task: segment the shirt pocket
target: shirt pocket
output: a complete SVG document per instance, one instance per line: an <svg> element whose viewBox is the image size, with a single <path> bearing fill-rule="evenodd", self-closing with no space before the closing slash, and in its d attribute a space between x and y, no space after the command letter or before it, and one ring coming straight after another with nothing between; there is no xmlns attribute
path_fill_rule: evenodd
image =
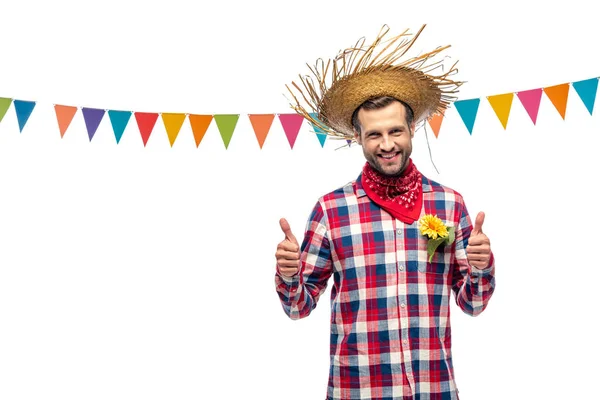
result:
<svg viewBox="0 0 600 400"><path fill-rule="evenodd" d="M452 260L453 244L440 244L433 254L431 258L427 252L427 239L424 238L420 247L419 256L419 271L422 272L434 274L445 274L447 271Z"/></svg>

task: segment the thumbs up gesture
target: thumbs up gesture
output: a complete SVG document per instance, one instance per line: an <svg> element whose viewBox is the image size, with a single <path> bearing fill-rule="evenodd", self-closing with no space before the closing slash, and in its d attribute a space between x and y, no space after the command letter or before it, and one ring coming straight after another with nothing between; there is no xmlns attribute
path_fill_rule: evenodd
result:
<svg viewBox="0 0 600 400"><path fill-rule="evenodd" d="M468 245L466 249L468 261L470 265L479 269L484 269L489 266L491 251L489 238L483 233L482 228L485 216L484 212L479 212L476 218L474 226L468 241Z"/></svg>
<svg viewBox="0 0 600 400"><path fill-rule="evenodd" d="M299 244L292 232L289 224L285 218L281 218L280 221L280 226L286 238L278 244L276 254L277 265L280 273L285 276L290 277L297 273L300 265L300 261Z"/></svg>

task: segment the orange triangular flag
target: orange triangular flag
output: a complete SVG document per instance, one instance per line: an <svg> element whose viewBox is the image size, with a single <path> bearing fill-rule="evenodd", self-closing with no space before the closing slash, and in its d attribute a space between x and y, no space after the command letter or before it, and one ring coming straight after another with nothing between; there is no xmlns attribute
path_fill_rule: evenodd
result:
<svg viewBox="0 0 600 400"><path fill-rule="evenodd" d="M428 121L430 126L433 131L436 138L438 137L442 121L445 115L441 114L435 114L430 117Z"/></svg>
<svg viewBox="0 0 600 400"><path fill-rule="evenodd" d="M195 139L196 145L198 147L206 132L209 126L213 119L213 115L202 115L190 114L188 117L191 128Z"/></svg>
<svg viewBox="0 0 600 400"><path fill-rule="evenodd" d="M488 96L487 98L495 113L505 129L506 129L507 124L512 104L514 93L506 93L492 96Z"/></svg>
<svg viewBox="0 0 600 400"><path fill-rule="evenodd" d="M253 127L256 136L260 147L262 149L265 140L268 134L273 121L276 114L249 114L249 118Z"/></svg>
<svg viewBox="0 0 600 400"><path fill-rule="evenodd" d="M69 126L78 108L74 106L56 105L54 106L61 137L62 139L65 133Z"/></svg>
<svg viewBox="0 0 600 400"><path fill-rule="evenodd" d="M570 86L568 82L563 84L561 84L543 88L544 93L546 94L556 109L564 120L565 118L568 95Z"/></svg>
<svg viewBox="0 0 600 400"><path fill-rule="evenodd" d="M186 114L182 113L162 113L161 116L172 148L181 128L186 117Z"/></svg>

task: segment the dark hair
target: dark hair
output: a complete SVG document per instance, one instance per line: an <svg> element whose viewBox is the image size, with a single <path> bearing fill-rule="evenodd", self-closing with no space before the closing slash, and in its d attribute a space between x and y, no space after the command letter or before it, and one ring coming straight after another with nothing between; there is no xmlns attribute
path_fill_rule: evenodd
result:
<svg viewBox="0 0 600 400"><path fill-rule="evenodd" d="M413 111L409 105L402 101L390 96L379 96L370 99L364 102L353 112L352 117L352 124L355 130L359 133L361 132L361 128L358 117L358 114L361 109L370 110L374 110L383 108L394 102L398 102L402 104L405 108L406 112L406 121L409 127L411 126L414 118L414 114Z"/></svg>

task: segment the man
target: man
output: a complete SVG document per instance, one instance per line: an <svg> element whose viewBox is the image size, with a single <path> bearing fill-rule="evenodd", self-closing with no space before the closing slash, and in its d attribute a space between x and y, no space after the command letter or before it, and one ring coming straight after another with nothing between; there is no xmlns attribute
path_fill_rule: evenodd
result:
<svg viewBox="0 0 600 400"><path fill-rule="evenodd" d="M310 215L304 239L300 245L286 220L279 220L285 238L277 247L276 289L286 313L292 319L306 318L314 308L332 276L331 304L330 370L326 399L458 399L451 354L450 300L453 293L460 310L475 317L485 309L495 288L495 267L489 239L483 231L484 213L479 213L473 226L462 197L458 192L423 176L410 158L416 123L448 104L440 87L452 84L445 75L435 78L412 66L421 65L434 53L412 59L400 65L393 63L416 40L412 40L402 42L392 55L381 60L362 61L354 68L334 62L335 77L331 86L320 94L310 90L318 117L312 119L334 136L354 140L362 147L366 162L357 179L321 197ZM380 36L375 44L359 50L368 60L381 40ZM297 103L297 110L309 118L315 116ZM352 57L352 52L345 51L341 57ZM320 82L324 82L324 76L317 73ZM392 40L389 47L405 34Z"/></svg>

